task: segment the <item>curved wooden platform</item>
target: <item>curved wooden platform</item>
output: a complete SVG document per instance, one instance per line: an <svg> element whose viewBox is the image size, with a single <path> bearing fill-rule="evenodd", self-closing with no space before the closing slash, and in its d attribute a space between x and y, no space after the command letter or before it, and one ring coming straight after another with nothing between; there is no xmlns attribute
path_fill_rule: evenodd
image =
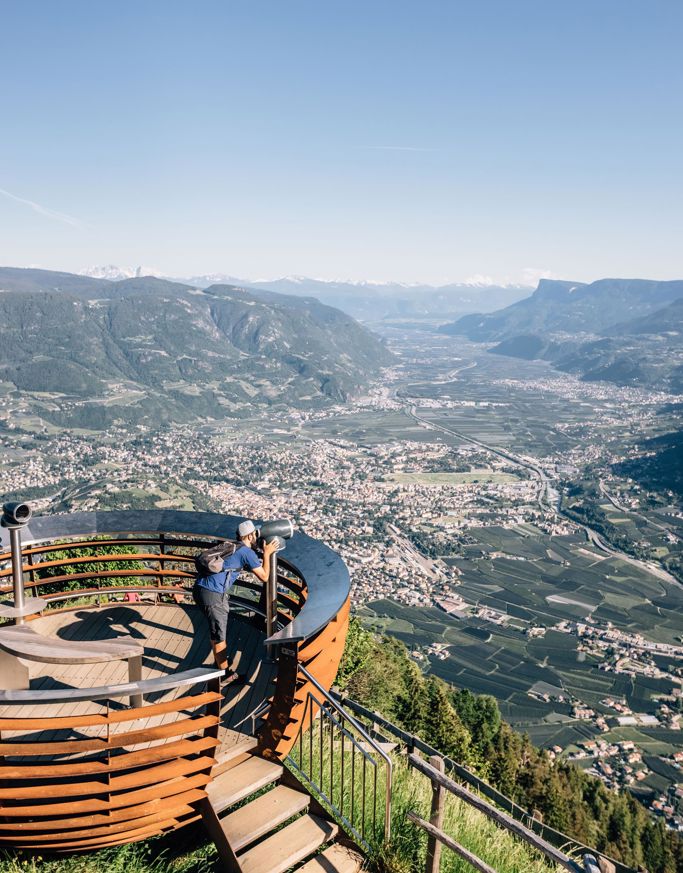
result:
<svg viewBox="0 0 683 873"><path fill-rule="evenodd" d="M125 634L143 647L142 676L143 680L171 678L177 673L201 666L213 667L206 620L194 605L124 603L98 608L86 608L44 615L27 626L40 631L41 635L75 643L81 640L112 640ZM248 715L272 695L276 667L264 660L264 633L247 620L233 614L230 619L228 649L231 660L248 679L244 685L229 689L222 698L217 751L218 758L230 752L231 747L251 736L253 724ZM93 687L128 682L126 662L108 660L93 664L30 664L30 688L38 690ZM23 715L38 716L41 708L49 718L76 719L88 714L106 711L105 703L65 702L47 707L22 707ZM19 709L0 706L0 718L19 715ZM172 693L154 695L153 703L169 699ZM41 739L49 739L51 732L45 728ZM124 706L125 702L112 702L114 708Z"/></svg>
<svg viewBox="0 0 683 873"><path fill-rule="evenodd" d="M127 682L128 694L145 693L145 704L128 710L122 690L127 665L120 660L83 658L98 663L62 663L67 658L38 659L30 664L30 689L40 697L29 702L21 691L0 694L0 845L29 848L43 852L78 852L137 840L186 825L211 808L206 789L210 782L255 751L263 758L282 759L315 716L315 709L304 705L312 679L326 690L332 685L343 650L349 615L349 577L341 558L323 544L298 531L288 543L285 558L280 558L276 586L268 588L251 576L233 588L227 648L231 666L248 678L245 685L205 688L172 687L174 678L193 668L213 665L206 620L188 594L195 552L232 533L241 517L170 511L87 513L31 519L22 551L25 589L49 603L47 612L8 634L19 639L37 633L66 651L84 651L95 640L106 646L125 636L143 649L142 681L155 683L152 692ZM9 552L0 553L0 591L10 594L11 571ZM265 640L264 615L274 610L277 621L267 620L273 636ZM107 687L118 684L119 694L107 694Z"/></svg>

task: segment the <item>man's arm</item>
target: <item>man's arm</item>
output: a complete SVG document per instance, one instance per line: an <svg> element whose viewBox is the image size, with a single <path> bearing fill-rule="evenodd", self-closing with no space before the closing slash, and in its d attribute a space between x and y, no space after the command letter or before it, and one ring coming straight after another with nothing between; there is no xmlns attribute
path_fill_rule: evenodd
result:
<svg viewBox="0 0 683 873"><path fill-rule="evenodd" d="M269 543L265 542L263 546L263 561L261 566L253 568L252 571L257 578L263 582L267 582L270 574L270 564L271 556L277 549L277 542Z"/></svg>

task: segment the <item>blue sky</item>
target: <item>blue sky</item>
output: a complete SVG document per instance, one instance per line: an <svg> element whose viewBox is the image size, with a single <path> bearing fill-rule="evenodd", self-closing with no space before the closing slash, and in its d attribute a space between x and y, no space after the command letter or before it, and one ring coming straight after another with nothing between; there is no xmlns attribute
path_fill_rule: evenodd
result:
<svg viewBox="0 0 683 873"><path fill-rule="evenodd" d="M683 278L683 63L683 4L678 0L420 0L198 2L96 2L3 0L0 39L0 264L77 270L96 264L147 265L177 277L219 271L250 279L296 273L324 277L442 283L486 275L497 281L530 281L541 274L588 280L608 276Z"/></svg>

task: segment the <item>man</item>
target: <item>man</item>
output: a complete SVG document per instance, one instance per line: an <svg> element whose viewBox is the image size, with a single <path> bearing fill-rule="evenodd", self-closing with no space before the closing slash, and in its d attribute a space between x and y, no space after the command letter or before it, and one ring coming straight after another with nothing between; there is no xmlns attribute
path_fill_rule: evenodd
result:
<svg viewBox="0 0 683 873"><path fill-rule="evenodd" d="M245 570L251 571L258 579L265 583L269 579L270 565L270 557L277 547L276 542L263 544L263 563L254 551L258 536L253 520L246 520L238 526L236 535L239 545L233 554L226 558L223 563L223 568L220 572L197 578L193 590L194 601L203 609L209 623L209 631L212 648L217 667L225 671L224 685L241 681L245 679L229 667L227 655L227 628L229 608L228 599L229 590L239 573Z"/></svg>

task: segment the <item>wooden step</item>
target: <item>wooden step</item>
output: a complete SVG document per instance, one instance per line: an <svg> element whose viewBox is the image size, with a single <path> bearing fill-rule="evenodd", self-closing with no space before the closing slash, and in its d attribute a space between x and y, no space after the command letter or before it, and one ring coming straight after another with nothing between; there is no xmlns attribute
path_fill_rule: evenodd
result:
<svg viewBox="0 0 683 873"><path fill-rule="evenodd" d="M262 836L268 833L292 817L307 809L310 801L309 795L282 785L279 785L224 818L221 822L224 832L234 852L238 852Z"/></svg>
<svg viewBox="0 0 683 873"><path fill-rule="evenodd" d="M228 747L224 746L216 757L216 763L219 764L229 761L236 756L246 752L253 751L257 745L257 741L256 737L246 736Z"/></svg>
<svg viewBox="0 0 683 873"><path fill-rule="evenodd" d="M358 852L336 843L298 868L297 873L357 873L363 868L364 858Z"/></svg>
<svg viewBox="0 0 683 873"><path fill-rule="evenodd" d="M251 756L246 760L221 774L210 782L207 788L208 797L214 809L217 814L265 786L278 780L283 772L282 766L255 756Z"/></svg>
<svg viewBox="0 0 683 873"><path fill-rule="evenodd" d="M212 770L212 777L215 778L222 773L236 766L246 760L255 750L257 745L257 741L255 737L245 737L244 739L236 743L221 751L216 757L216 762Z"/></svg>
<svg viewBox="0 0 683 873"><path fill-rule="evenodd" d="M252 752L246 750L245 752L238 754L226 761L214 764L211 773L212 779L214 779L228 771L242 764L253 757Z"/></svg>
<svg viewBox="0 0 683 873"><path fill-rule="evenodd" d="M238 857L242 873L282 873L312 854L321 846L335 837L338 831L338 826L314 815L306 814Z"/></svg>

